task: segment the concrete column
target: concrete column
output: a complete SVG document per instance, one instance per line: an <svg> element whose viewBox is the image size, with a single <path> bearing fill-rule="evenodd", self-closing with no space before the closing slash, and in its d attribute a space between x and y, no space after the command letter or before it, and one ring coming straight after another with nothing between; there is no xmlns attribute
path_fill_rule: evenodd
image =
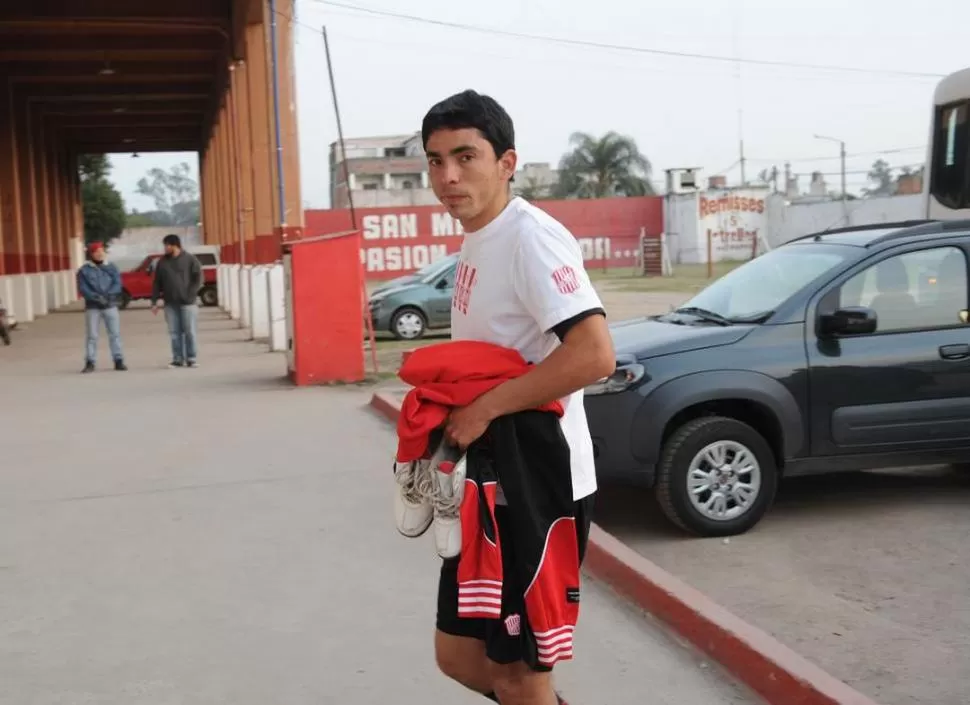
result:
<svg viewBox="0 0 970 705"><path fill-rule="evenodd" d="M295 0L277 0L277 35L276 39L277 51L276 73L278 92L278 120L281 145L273 144L274 149L282 148L284 213L280 214L277 209L276 233L281 242L301 237L304 224L300 178L297 112L297 95L295 81L294 37L296 28L292 19L295 15ZM280 256L278 247L273 253L274 260ZM277 169L277 160L273 159L274 169ZM266 13L269 5L264 5Z"/></svg>
<svg viewBox="0 0 970 705"><path fill-rule="evenodd" d="M13 99L12 88L0 89L0 194L2 194L2 206L0 210L0 264L0 273L8 275L16 275L23 272L21 209L20 174L17 166L19 161L19 144L13 107ZM9 307L10 302L5 298Z"/></svg>
<svg viewBox="0 0 970 705"><path fill-rule="evenodd" d="M240 327L247 331L247 338L252 338L251 325L251 279L252 265L241 265L239 271L239 317Z"/></svg>
<svg viewBox="0 0 970 705"><path fill-rule="evenodd" d="M26 102L15 97L14 110L19 143L18 156L18 167L21 185L22 223L22 247L23 267L21 271L25 273L32 273L38 271L39 237L40 230L39 213L41 194L38 184L35 153L35 130L30 109Z"/></svg>
<svg viewBox="0 0 970 705"><path fill-rule="evenodd" d="M273 201L275 197L273 157L275 153L271 148L272 131L271 114L271 102L269 98L269 64L267 48L267 30L263 22L246 27L246 75L248 110L242 111L247 113L250 137L250 175L252 180L253 202L253 219L255 235L255 262L264 263L274 260L272 254L277 247L274 238L274 210Z"/></svg>
<svg viewBox="0 0 970 705"><path fill-rule="evenodd" d="M223 113L225 122L225 143L229 190L227 203L232 241L237 248L240 263L253 264L250 259L246 257L242 228L240 220L241 206L241 188L239 170L239 159L237 142L235 109L234 108L235 98L231 87L234 83L234 70L230 76L230 89L227 91Z"/></svg>
<svg viewBox="0 0 970 705"><path fill-rule="evenodd" d="M218 294L218 306L221 310L225 310L224 299L225 301L225 279L224 275L225 265L220 263L217 267L217 281L216 285Z"/></svg>
<svg viewBox="0 0 970 705"><path fill-rule="evenodd" d="M14 281L15 275L0 275L0 307L6 308L8 312L16 317L14 299Z"/></svg>
<svg viewBox="0 0 970 705"><path fill-rule="evenodd" d="M233 151L237 156L235 172L238 183L237 219L241 228L244 245L244 261L248 264L256 264L256 228L254 210L254 195L252 167L253 163L249 103L248 65L240 62L232 72L231 104L234 129Z"/></svg>
<svg viewBox="0 0 970 705"><path fill-rule="evenodd" d="M274 352L285 352L287 348L286 313L286 297L283 264L275 264L270 266L267 277L267 289L269 305L270 325L270 350Z"/></svg>
<svg viewBox="0 0 970 705"><path fill-rule="evenodd" d="M270 315L268 278L271 267L263 265L257 265L252 268L250 274L251 279L249 288L250 294L250 308L252 337L257 340L263 340L268 338L270 334Z"/></svg>
<svg viewBox="0 0 970 705"><path fill-rule="evenodd" d="M12 309L17 320L22 323L27 323L32 322L35 318L33 303L34 299L31 279L29 274L19 274L11 277L13 291L12 300Z"/></svg>
<svg viewBox="0 0 970 705"><path fill-rule="evenodd" d="M33 312L35 317L43 316L49 313L49 308L46 281L47 277L46 273L37 272L28 275L33 299Z"/></svg>
<svg viewBox="0 0 970 705"><path fill-rule="evenodd" d="M62 290L64 301L64 305L68 305L77 299L76 279L73 271L69 270L65 270L60 273L62 284Z"/></svg>
<svg viewBox="0 0 970 705"><path fill-rule="evenodd" d="M52 232L54 227L51 216L52 212L51 191L50 186L51 174L49 166L49 157L51 136L41 120L35 116L34 123L34 158L38 200L38 216L39 228L36 241L36 262L34 272L39 273L49 271L50 267L50 256L52 249ZM43 309L46 315L48 307L45 297Z"/></svg>
<svg viewBox="0 0 970 705"><path fill-rule="evenodd" d="M240 320L241 316L240 281L240 274L241 266L234 263L231 267L231 273L229 278L230 282L230 315L233 320Z"/></svg>

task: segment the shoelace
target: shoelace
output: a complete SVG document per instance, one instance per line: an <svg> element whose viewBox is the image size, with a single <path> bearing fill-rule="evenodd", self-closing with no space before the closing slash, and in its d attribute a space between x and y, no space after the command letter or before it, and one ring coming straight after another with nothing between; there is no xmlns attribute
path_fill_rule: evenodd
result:
<svg viewBox="0 0 970 705"><path fill-rule="evenodd" d="M416 461L407 463L396 463L394 473L395 479L401 487L405 499L412 504L420 504L428 498L431 487L431 479L427 461Z"/></svg>
<svg viewBox="0 0 970 705"><path fill-rule="evenodd" d="M428 461L417 461L408 463L398 463L395 467L395 479L401 487L405 499L412 504L420 504L427 501L432 505L435 515L440 518L451 519L457 518L460 509L461 499L460 493L447 492L439 481L438 472L434 470ZM445 475L446 481L451 483L451 475Z"/></svg>
<svg viewBox="0 0 970 705"><path fill-rule="evenodd" d="M451 473L446 474L432 470L428 474L432 476L431 481L432 488L430 497L436 517L447 519L456 519L459 514L462 497L461 490L454 490L454 479ZM442 482L447 483L448 490L442 486Z"/></svg>

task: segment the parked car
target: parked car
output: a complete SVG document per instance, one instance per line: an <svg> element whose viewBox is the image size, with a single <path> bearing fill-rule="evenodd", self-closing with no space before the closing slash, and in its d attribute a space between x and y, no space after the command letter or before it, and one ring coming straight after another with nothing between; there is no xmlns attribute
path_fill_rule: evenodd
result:
<svg viewBox="0 0 970 705"><path fill-rule="evenodd" d="M158 260L164 255L160 253L147 256L137 267L121 274L123 290L119 307L125 309L132 300L147 300L151 298L155 270ZM201 303L205 306L214 306L218 304L217 275L219 259L217 251L199 251L193 250L192 254L199 260L203 271L203 285L199 295Z"/></svg>
<svg viewBox="0 0 970 705"><path fill-rule="evenodd" d="M369 307L376 331L390 331L397 339L406 340L420 339L428 330L450 328L451 308L458 254L453 254L432 263L412 274L389 281L371 293L369 300Z"/></svg>
<svg viewBox="0 0 970 705"><path fill-rule="evenodd" d="M806 236L758 257L717 280L680 307L666 314L612 324L611 328L618 357L616 373L586 390L586 405L600 477L639 481L652 486L663 512L679 527L703 536L737 535L753 527L771 506L780 477L936 463L963 463L970 459L970 327L968 323L968 256L970 252L970 221L928 222L922 221L835 230Z"/></svg>

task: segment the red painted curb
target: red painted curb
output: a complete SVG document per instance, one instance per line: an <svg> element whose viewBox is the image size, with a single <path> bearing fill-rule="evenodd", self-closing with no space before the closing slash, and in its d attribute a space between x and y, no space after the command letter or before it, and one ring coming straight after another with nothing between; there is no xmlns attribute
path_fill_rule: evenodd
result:
<svg viewBox="0 0 970 705"><path fill-rule="evenodd" d="M665 571L594 524L591 530L583 569L662 621L701 651L707 654L772 705L877 705L874 701L827 673L763 631L742 620L714 602L704 594ZM396 399L390 395L375 393L370 404L391 422L396 422L400 407Z"/></svg>

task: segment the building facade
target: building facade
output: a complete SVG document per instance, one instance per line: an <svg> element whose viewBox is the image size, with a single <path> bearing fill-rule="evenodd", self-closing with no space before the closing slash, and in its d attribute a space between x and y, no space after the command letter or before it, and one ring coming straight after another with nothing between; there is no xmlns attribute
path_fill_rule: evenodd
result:
<svg viewBox="0 0 970 705"><path fill-rule="evenodd" d="M354 207L379 207L433 205L438 203L429 185L427 164L419 132L412 134L345 139L346 155L341 149L339 142L330 144L331 209L349 208L352 196Z"/></svg>

